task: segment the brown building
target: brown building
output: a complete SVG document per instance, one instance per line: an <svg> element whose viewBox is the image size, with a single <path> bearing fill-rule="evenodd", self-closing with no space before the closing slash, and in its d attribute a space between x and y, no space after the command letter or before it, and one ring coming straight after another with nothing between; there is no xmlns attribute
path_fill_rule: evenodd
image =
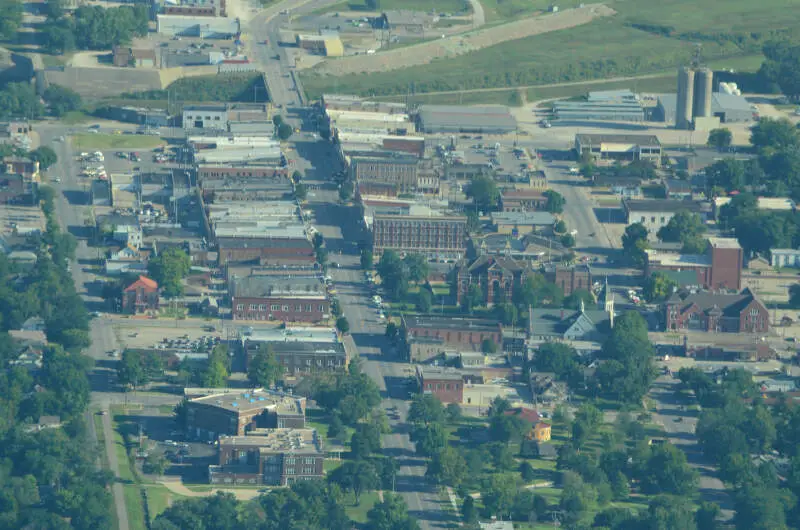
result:
<svg viewBox="0 0 800 530"><path fill-rule="evenodd" d="M113 65L119 67L129 67L127 66L153 68L158 66L157 56L155 50L151 49L139 49L122 46L114 46L113 51Z"/></svg>
<svg viewBox="0 0 800 530"><path fill-rule="evenodd" d="M315 429L259 429L246 436L224 436L219 439L217 466L209 466L209 481L213 484L251 484L281 486L286 486L298 481L320 479L324 476L323 466L325 455L321 441Z"/></svg>
<svg viewBox="0 0 800 530"><path fill-rule="evenodd" d="M2 163L5 174L18 174L23 176L27 181L38 182L40 174L40 166L39 162L26 157L14 156L7 156L2 159Z"/></svg>
<svg viewBox="0 0 800 530"><path fill-rule="evenodd" d="M418 157L411 155L395 155L388 157L353 157L351 163L351 171L354 181L360 183L374 183L393 187L399 193L406 193L416 189L418 177L418 172L420 161Z"/></svg>
<svg viewBox="0 0 800 530"><path fill-rule="evenodd" d="M159 290L157 282L144 276L140 276L137 280L124 289L122 295L122 312L129 314L141 313L147 311L155 311L159 309Z"/></svg>
<svg viewBox="0 0 800 530"><path fill-rule="evenodd" d="M402 325L405 330L409 357L413 361L425 360L449 349L480 351L483 341L487 339L495 344L496 349L501 349L502 343L502 330L499 321L473 318L455 318L431 316L407 316L402 318Z"/></svg>
<svg viewBox="0 0 800 530"><path fill-rule="evenodd" d="M32 192L34 184L26 181L22 175L18 174L0 174L0 204L32 204L33 200L33 194Z"/></svg>
<svg viewBox="0 0 800 530"><path fill-rule="evenodd" d="M198 182L202 183L207 180L228 179L264 178L269 179L274 179L281 183L288 174L288 170L286 167L264 166L238 165L221 165L199 164L197 170L197 174Z"/></svg>
<svg viewBox="0 0 800 530"><path fill-rule="evenodd" d="M184 392L190 395L194 392L205 394L188 399L186 406L187 422L187 434L192 438L212 440L222 435L243 436L258 428L304 428L306 401L302 397L259 389L251 391L226 391L222 389L207 389L200 390L188 389Z"/></svg>
<svg viewBox="0 0 800 530"><path fill-rule="evenodd" d="M306 238L248 238L218 237L219 261L220 266L231 264L252 264L265 265L306 264L315 262L315 258L313 246Z"/></svg>
<svg viewBox="0 0 800 530"><path fill-rule="evenodd" d="M461 304L469 292L472 286L478 286L483 294L482 302L489 307L511 301L515 288L521 285L530 270L526 263L512 258L483 255L475 259L471 264L466 262L459 264L454 270L458 288L456 292L457 303Z"/></svg>
<svg viewBox="0 0 800 530"><path fill-rule="evenodd" d="M711 290L726 289L737 291L741 289L741 276L743 264L743 251L737 240L733 238L721 238L713 237L708 239L708 245L705 254L693 255L648 250L645 271L646 277L657 271L693 271L697 278L697 284Z"/></svg>
<svg viewBox="0 0 800 530"><path fill-rule="evenodd" d="M707 292L692 294L682 298L676 292L663 306L664 316L667 330L693 330L711 332L753 333L766 333L769 329L769 313L766 306L747 288L738 294L722 294Z"/></svg>
<svg viewBox="0 0 800 530"><path fill-rule="evenodd" d="M248 362L255 353L259 344L263 342L267 344L277 360L285 367L287 377L324 372L335 372L346 368L349 362L349 357L343 344L338 341L317 341L293 340L293 336L287 336L284 340L274 341L265 341L253 340L249 337L243 342Z"/></svg>
<svg viewBox="0 0 800 530"><path fill-rule="evenodd" d="M432 257L459 259L465 254L467 233L466 226L466 217L460 216L416 216L394 215L375 215L373 222L373 250L376 255L380 255L384 250L394 250L400 252L410 252L419 253Z"/></svg>
<svg viewBox="0 0 800 530"><path fill-rule="evenodd" d="M464 390L464 375L461 371L451 368L424 366L417 366L416 370L419 388L421 393L434 395L443 403L447 404L452 403L461 404L463 400Z"/></svg>
<svg viewBox="0 0 800 530"><path fill-rule="evenodd" d="M592 276L590 266L583 264L578 264L573 266L553 265L545 267L545 278L550 282L555 284L562 289L565 296L568 296L578 289L592 290Z"/></svg>
<svg viewBox="0 0 800 530"><path fill-rule="evenodd" d="M393 136L389 137L385 137L382 144L383 148L389 151L396 152L401 152L411 154L420 159L424 158L425 150L425 139L421 137L410 137Z"/></svg>
<svg viewBox="0 0 800 530"><path fill-rule="evenodd" d="M504 212L521 212L541 210L545 208L547 202L547 198L544 194L544 189L525 189L507 190L502 193L501 198L502 208Z"/></svg>
<svg viewBox="0 0 800 530"><path fill-rule="evenodd" d="M318 278L268 275L252 275L240 278L234 277L229 282L233 320L275 320L287 322L305 322L316 323L329 318L329 301L324 285Z"/></svg>

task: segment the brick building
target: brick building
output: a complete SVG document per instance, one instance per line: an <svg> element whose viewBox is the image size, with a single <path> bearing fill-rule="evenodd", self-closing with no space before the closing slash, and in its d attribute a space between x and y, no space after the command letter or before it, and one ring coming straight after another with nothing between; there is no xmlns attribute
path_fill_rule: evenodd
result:
<svg viewBox="0 0 800 530"><path fill-rule="evenodd" d="M260 166L232 164L225 165L219 164L199 164L197 170L197 176L198 182L202 183L208 180L227 179L237 179L256 178L275 179L281 182L288 174L288 168L279 166Z"/></svg>
<svg viewBox="0 0 800 530"><path fill-rule="evenodd" d="M35 185L25 179L23 175L19 174L0 174L0 204L16 204L33 205L35 194Z"/></svg>
<svg viewBox="0 0 800 530"><path fill-rule="evenodd" d="M186 405L187 423L187 433L192 438L211 440L223 435L242 436L258 428L304 428L306 403L303 397L259 389L251 391L226 391L222 389L208 389L208 393L202 390L197 393L205 394L189 398ZM193 389L188 389L184 392L192 396Z"/></svg>
<svg viewBox="0 0 800 530"><path fill-rule="evenodd" d="M248 264L273 265L315 263L315 256L313 246L307 238L253 238L223 237L217 239L219 252L218 257L220 267L229 264Z"/></svg>
<svg viewBox="0 0 800 530"><path fill-rule="evenodd" d="M40 175L40 166L39 162L26 157L16 156L7 156L2 159L3 172L6 174L18 174L23 176L27 181L34 182L38 182Z"/></svg>
<svg viewBox="0 0 800 530"><path fill-rule="evenodd" d="M648 276L657 271L693 271L697 278L697 284L707 289L719 289L740 290L743 262L743 250L735 238L708 238L708 245L704 254L683 254L648 250L644 275Z"/></svg>
<svg viewBox="0 0 800 530"><path fill-rule="evenodd" d="M457 265L453 272L457 283L456 295L458 304L462 303L472 286L476 285L480 287L483 295L482 302L489 307L512 300L514 291L524 280L530 270L529 266L523 261L517 261L512 258L483 255L474 260L471 264L465 262Z"/></svg>
<svg viewBox="0 0 800 530"><path fill-rule="evenodd" d="M219 439L217 465L209 466L209 481L213 484L251 484L281 486L286 486L298 481L320 479L324 476L323 466L325 455L321 441L315 429L257 429L248 436L224 436Z"/></svg>
<svg viewBox="0 0 800 530"><path fill-rule="evenodd" d="M123 290L122 297L122 312L129 314L141 313L147 311L154 311L159 309L159 288L157 282L145 276L139 276L139 278Z"/></svg>
<svg viewBox="0 0 800 530"><path fill-rule="evenodd" d="M415 190L417 185L417 177L420 161L417 156L409 155L395 155L390 157L353 157L351 163L351 171L354 181L360 183L375 183L395 188L399 194Z"/></svg>
<svg viewBox="0 0 800 530"><path fill-rule="evenodd" d="M572 266L556 265L550 265L545 268L545 277L547 281L555 284L561 288L565 296L568 296L578 289L583 289L591 291L592 285L592 275L590 267L584 264L577 264Z"/></svg>
<svg viewBox="0 0 800 530"><path fill-rule="evenodd" d="M460 216L415 216L393 215L375 215L373 222L373 252L379 256L385 250L420 253L430 257L461 259L465 253L467 236L466 217Z"/></svg>
<svg viewBox="0 0 800 530"><path fill-rule="evenodd" d="M274 354L277 360L283 364L286 369L286 375L291 376L302 374L337 371L347 367L349 360L349 355L335 328L309 327L296 326L282 329L266 330L258 330L245 337L242 341L242 346L245 352L248 362L258 350L261 345L268 347Z"/></svg>
<svg viewBox="0 0 800 530"><path fill-rule="evenodd" d="M268 275L252 275L241 278L237 277L231 278L229 291L231 298L233 320L278 320L286 322L319 322L329 317L329 302L324 285L318 278Z"/></svg>
<svg viewBox="0 0 800 530"><path fill-rule="evenodd" d="M402 318L402 325L405 330L406 342L409 356L412 361L425 360L449 349L473 351L480 351L482 343L486 338L494 343L498 350L502 344L502 329L499 321L473 318L456 318L429 316L407 316Z"/></svg>
<svg viewBox="0 0 800 530"><path fill-rule="evenodd" d="M545 190L537 189L517 189L513 190L507 190L502 193L501 198L502 210L505 212L521 212L541 210L545 208L547 202L547 198L544 194Z"/></svg>
<svg viewBox="0 0 800 530"><path fill-rule="evenodd" d="M753 333L766 333L770 326L768 310L755 294L746 288L739 294L727 294L704 292L689 295L683 298L676 293L663 304L664 319L668 330L694 330L710 332Z"/></svg>
<svg viewBox="0 0 800 530"><path fill-rule="evenodd" d="M425 366L417 366L416 371L419 388L421 393L434 395L443 403L447 404L452 403L461 404L463 400L464 390L464 374L460 371L452 368Z"/></svg>

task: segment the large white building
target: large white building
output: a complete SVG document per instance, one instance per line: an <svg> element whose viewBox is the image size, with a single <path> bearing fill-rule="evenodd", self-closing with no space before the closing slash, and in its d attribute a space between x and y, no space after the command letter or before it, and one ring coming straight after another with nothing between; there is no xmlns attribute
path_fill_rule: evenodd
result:
<svg viewBox="0 0 800 530"><path fill-rule="evenodd" d="M634 200L622 199L623 207L626 214L626 224L640 223L646 227L651 238L655 238L659 229L667 225L673 216L680 211L686 211L699 214L704 221L708 215L707 209L701 204L693 201L673 200Z"/></svg>

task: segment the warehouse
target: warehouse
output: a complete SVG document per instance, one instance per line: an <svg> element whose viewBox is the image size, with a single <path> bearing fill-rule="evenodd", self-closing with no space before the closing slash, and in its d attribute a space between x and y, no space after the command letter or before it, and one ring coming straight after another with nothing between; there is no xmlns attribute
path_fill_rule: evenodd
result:
<svg viewBox="0 0 800 530"><path fill-rule="evenodd" d="M517 128L517 122L505 106L456 106L434 105L421 105L417 117L418 131L428 133L470 133L503 134L514 132Z"/></svg>
<svg viewBox="0 0 800 530"><path fill-rule="evenodd" d="M554 117L560 120L587 121L591 120L640 122L645 120L645 112L637 95L628 90L614 91L590 92L585 100L574 101L568 100L555 102L553 106Z"/></svg>
<svg viewBox="0 0 800 530"><path fill-rule="evenodd" d="M757 111L754 106L747 101L746 98L740 95L716 92L712 94L711 109L712 116L719 118L721 123L735 123L748 122L757 119ZM677 98L676 94L664 94L657 97L656 118L668 123L674 123L677 115Z"/></svg>
<svg viewBox="0 0 800 530"><path fill-rule="evenodd" d="M236 36L240 31L238 19L200 16L186 16L157 14L157 32L163 35L226 39Z"/></svg>
<svg viewBox="0 0 800 530"><path fill-rule="evenodd" d="M661 160L661 143L655 135L634 135L578 134L575 139L575 148L580 157L587 155L595 159L624 161L647 160L659 168Z"/></svg>
<svg viewBox="0 0 800 530"><path fill-rule="evenodd" d="M338 36L324 35L296 35L296 45L300 48L308 51L312 53L329 57L340 57L344 55L344 47L342 41Z"/></svg>

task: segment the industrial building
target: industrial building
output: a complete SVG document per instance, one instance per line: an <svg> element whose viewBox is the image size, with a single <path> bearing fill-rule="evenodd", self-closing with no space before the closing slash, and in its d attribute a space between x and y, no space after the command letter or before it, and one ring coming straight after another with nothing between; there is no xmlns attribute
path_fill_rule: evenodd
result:
<svg viewBox="0 0 800 530"><path fill-rule="evenodd" d="M585 100L575 101L570 100L558 101L553 104L553 116L560 120L592 120L641 122L645 120L645 112L637 95L628 90L590 92Z"/></svg>
<svg viewBox="0 0 800 530"><path fill-rule="evenodd" d="M156 18L157 24L157 33L164 35L173 36L199 37L209 39L228 39L232 38L240 33L239 19L202 16L190 16L158 14Z"/></svg>
<svg viewBox="0 0 800 530"><path fill-rule="evenodd" d="M575 148L580 157L587 155L597 160L604 160L627 161L642 160L649 161L657 167L660 166L662 150L660 142L656 135L627 135L605 134L577 134L575 138Z"/></svg>
<svg viewBox="0 0 800 530"><path fill-rule="evenodd" d="M710 116L718 119L720 123L735 123L748 122L757 119L758 114L754 106L747 101L745 97L740 95L721 92L711 93L711 109ZM676 94L664 94L658 96L655 114L655 118L660 119L667 123L677 123L678 117L678 99Z"/></svg>
<svg viewBox="0 0 800 530"><path fill-rule="evenodd" d="M675 114L675 126L679 129L689 129L693 127L698 128L698 118L701 122L706 118L712 118L713 71L707 68L691 67L681 67L678 71L677 98Z"/></svg>
<svg viewBox="0 0 800 530"><path fill-rule="evenodd" d="M417 130L426 133L469 133L502 134L512 133L518 129L516 121L506 106L457 106L435 105L421 105L417 117Z"/></svg>
<svg viewBox="0 0 800 530"><path fill-rule="evenodd" d="M298 48L306 50L312 53L329 57L340 57L344 55L344 46L341 40L338 36L326 35L296 35L296 44Z"/></svg>

